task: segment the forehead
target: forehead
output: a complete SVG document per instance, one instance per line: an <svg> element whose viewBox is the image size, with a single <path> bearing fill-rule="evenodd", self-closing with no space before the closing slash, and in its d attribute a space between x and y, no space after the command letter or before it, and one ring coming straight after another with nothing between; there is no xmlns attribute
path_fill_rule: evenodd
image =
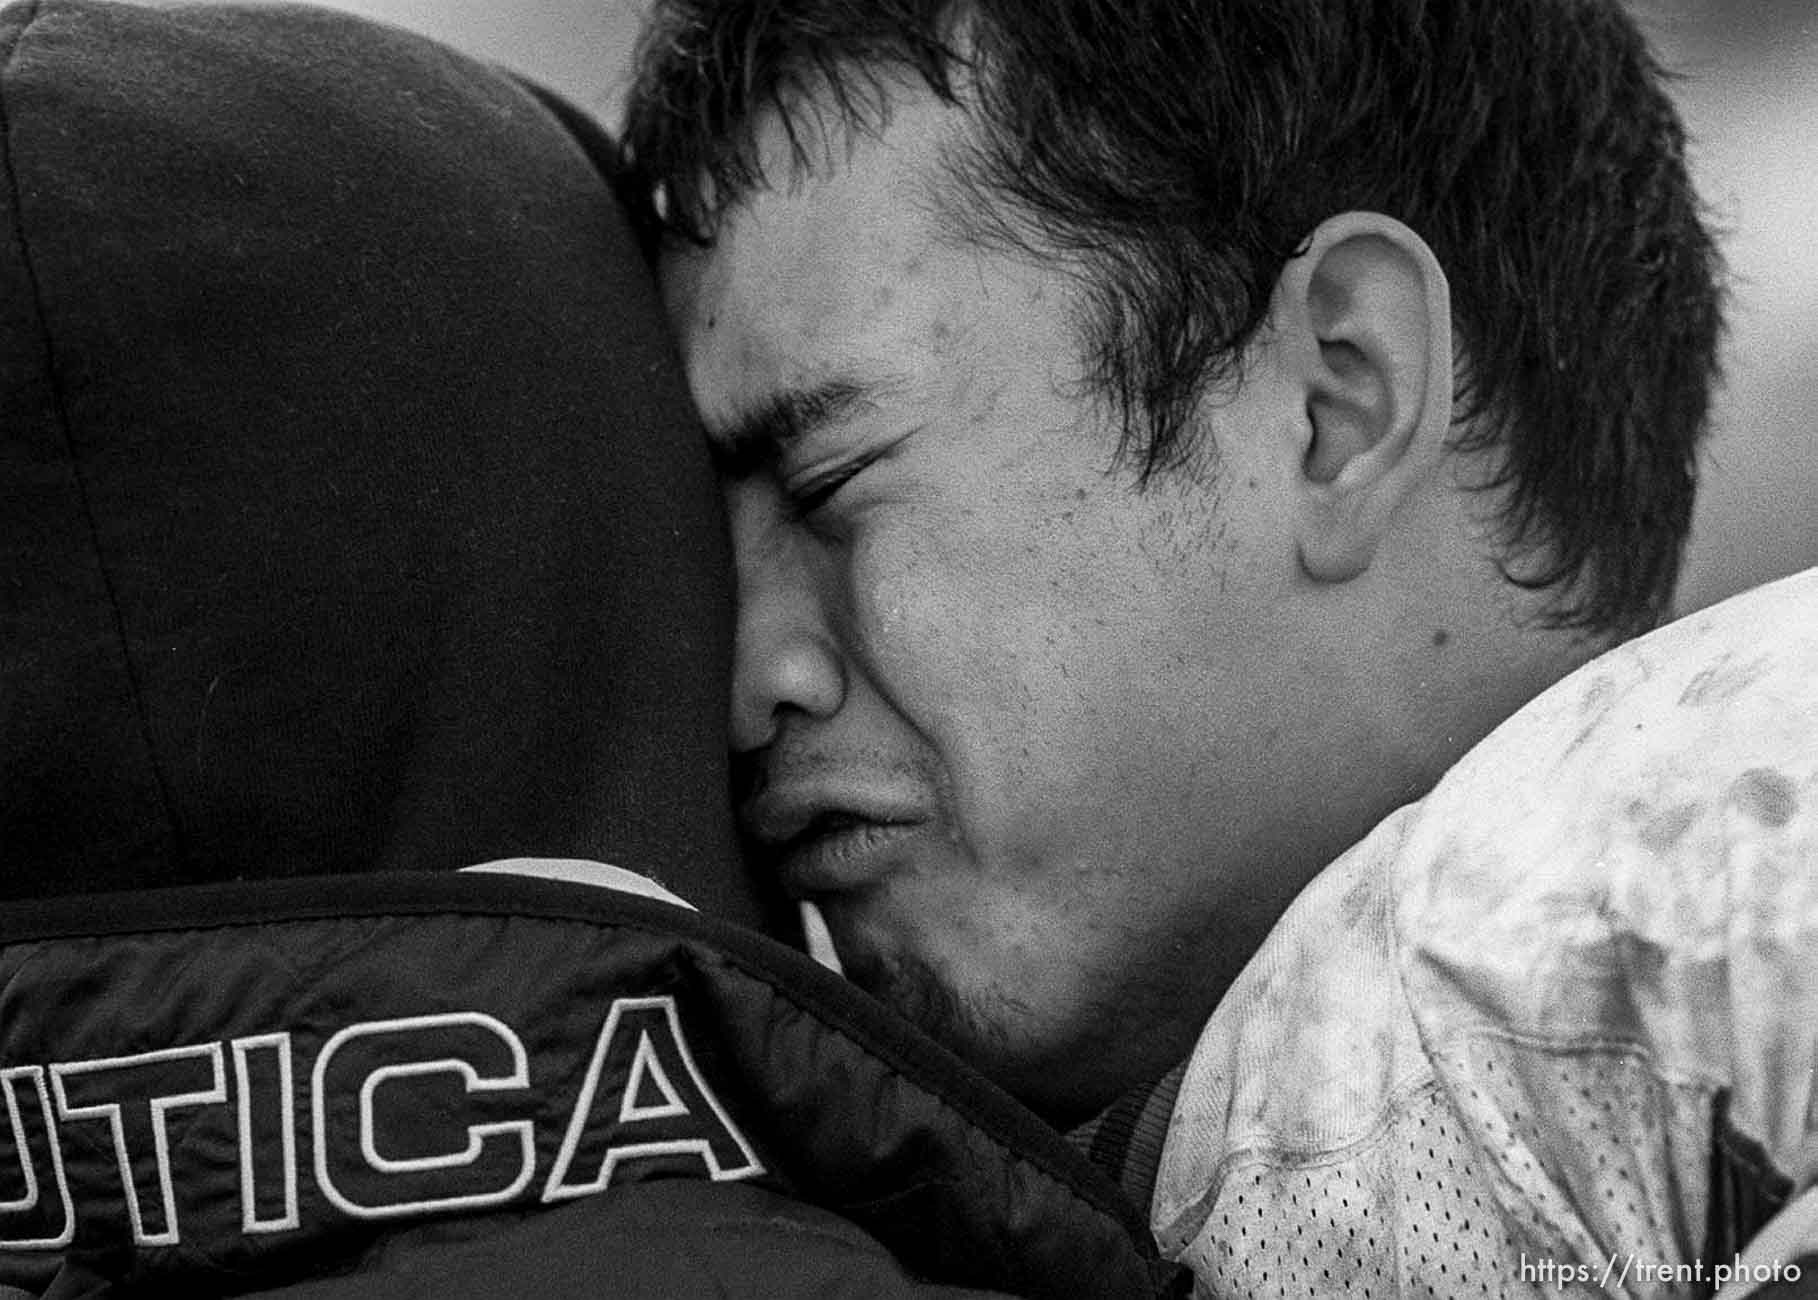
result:
<svg viewBox="0 0 1818 1300"><path fill-rule="evenodd" d="M890 115L881 133L813 130L807 169L798 166L783 122L772 113L757 125L761 162L769 182L726 212L712 247L667 253L660 268L665 302L681 341L695 393L711 426L722 421L743 396L825 381L834 371L901 359L945 328L979 280L965 270L978 260L940 217L946 153L965 117L924 90L900 88L890 96Z"/></svg>

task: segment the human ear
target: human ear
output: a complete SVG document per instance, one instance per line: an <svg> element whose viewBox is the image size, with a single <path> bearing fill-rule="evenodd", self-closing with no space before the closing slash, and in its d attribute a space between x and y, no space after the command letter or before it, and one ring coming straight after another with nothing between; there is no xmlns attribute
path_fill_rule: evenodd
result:
<svg viewBox="0 0 1818 1300"><path fill-rule="evenodd" d="M1305 403L1297 527L1302 569L1319 582L1347 582L1369 569L1400 505L1418 490L1441 462L1453 411L1453 349L1448 286L1443 272L1426 241L1402 223L1380 213L1350 212L1323 221L1279 277L1272 305L1273 320L1298 342L1292 350Z"/></svg>

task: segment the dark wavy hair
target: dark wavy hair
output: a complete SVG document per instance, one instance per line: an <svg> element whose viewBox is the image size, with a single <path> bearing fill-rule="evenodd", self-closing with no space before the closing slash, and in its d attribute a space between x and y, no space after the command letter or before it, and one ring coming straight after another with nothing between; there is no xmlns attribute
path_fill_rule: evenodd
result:
<svg viewBox="0 0 1818 1300"><path fill-rule="evenodd" d="M1090 293L1082 340L1090 376L1123 415L1123 448L1145 478L1194 454L1194 409L1211 387L1232 379L1285 264L1324 218L1356 208L1393 215L1423 236L1447 272L1464 356L1457 383L1462 445L1496 445L1505 576L1526 588L1553 589L1548 624L1622 635L1652 625L1668 608L1692 511L1696 452L1717 374L1723 297L1720 259L1685 169L1683 127L1664 89L1667 78L1618 0L659 0L644 40L625 125L626 183L649 236L711 243L720 214L764 184L752 128L768 110L782 113L802 169L824 156L806 143L830 124L873 132L887 116L887 77L917 77L973 119L967 148L951 160L965 232L1080 266Z"/></svg>

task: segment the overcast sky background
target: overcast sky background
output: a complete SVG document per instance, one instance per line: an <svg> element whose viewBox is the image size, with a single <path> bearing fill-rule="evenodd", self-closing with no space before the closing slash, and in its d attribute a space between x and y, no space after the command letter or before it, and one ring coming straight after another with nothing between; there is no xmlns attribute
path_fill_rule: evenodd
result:
<svg viewBox="0 0 1818 1300"><path fill-rule="evenodd" d="M1721 401L1705 467L1698 520L1681 590L1681 607L1689 610L1763 580L1818 563L1818 261L1818 4L1811 0L1634 0L1668 64L1686 76L1679 95L1695 141L1694 161L1702 191L1713 208L1737 282L1729 354L1730 386ZM616 119L643 3L620 0L332 0L337 6L412 28L536 77L611 123Z"/></svg>

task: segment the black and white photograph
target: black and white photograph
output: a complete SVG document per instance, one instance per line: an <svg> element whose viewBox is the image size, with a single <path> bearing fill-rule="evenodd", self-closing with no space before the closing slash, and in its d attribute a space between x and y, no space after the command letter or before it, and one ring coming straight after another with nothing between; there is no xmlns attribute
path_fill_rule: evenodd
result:
<svg viewBox="0 0 1818 1300"><path fill-rule="evenodd" d="M1818 1299L1818 6L1784 0L7 0L0 4L0 1300L771 1300Z"/></svg>

